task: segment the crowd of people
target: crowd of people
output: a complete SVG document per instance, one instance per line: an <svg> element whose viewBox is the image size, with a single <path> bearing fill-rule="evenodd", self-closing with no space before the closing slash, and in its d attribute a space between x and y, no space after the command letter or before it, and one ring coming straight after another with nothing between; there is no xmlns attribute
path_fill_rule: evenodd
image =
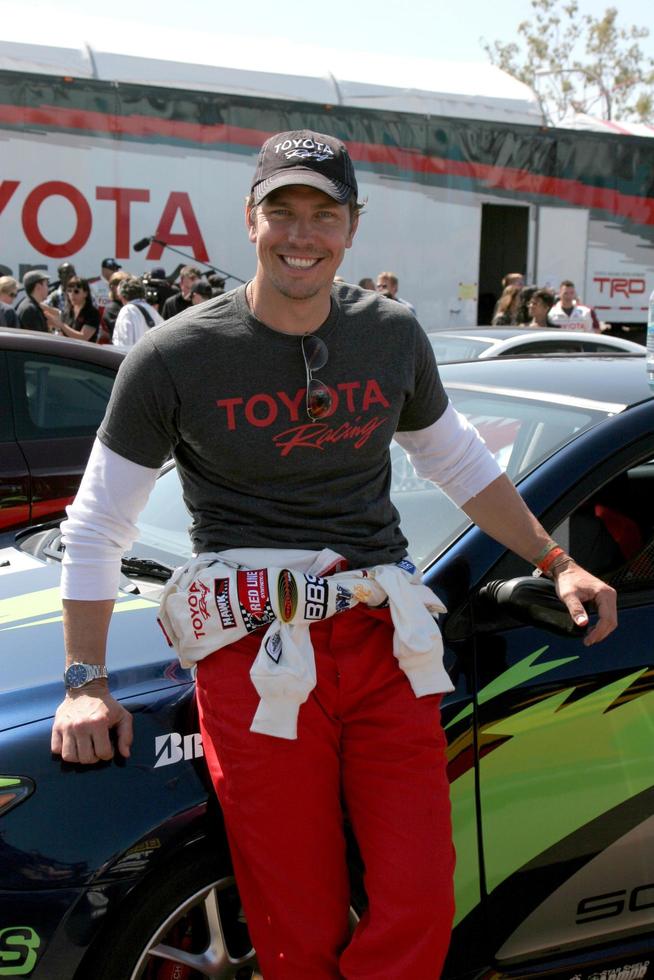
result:
<svg viewBox="0 0 654 980"><path fill-rule="evenodd" d="M113 344L125 348L131 348L148 329L192 306L222 294L226 281L216 274L206 274L193 265L179 265L169 276L161 266L139 277L122 268L114 257L102 260L100 277L88 279L78 276L72 263L64 262L57 269L58 279L52 284L44 270L30 270L22 280L23 299L18 298L22 286L11 276L0 277L0 325L52 332L84 341ZM539 329L551 327L588 331L601 331L601 326L594 310L580 302L573 282L568 279L562 280L557 294L549 288L525 284L522 273L509 273L502 280L502 290L492 318L492 326L522 326ZM381 271L375 279L364 277L357 283L361 288L376 292L398 302L416 315L415 305L398 295L399 279L393 271Z"/></svg>
<svg viewBox="0 0 654 980"><path fill-rule="evenodd" d="M509 273L502 279L502 292L496 306L492 321L492 326L521 326L538 329L553 327L571 330L600 331L601 327L595 311L590 307L581 303L577 295L575 285L570 279L564 279L561 283L557 294L549 288L524 284L524 277L519 273Z"/></svg>
<svg viewBox="0 0 654 980"><path fill-rule="evenodd" d="M378 274L376 281L369 277L365 277L358 281L358 285L363 289L371 291L375 291L388 298L396 301L406 307L416 316L416 311L415 306L410 302L398 295L398 289L399 281L398 276L393 272L389 271L385 271Z"/></svg>
<svg viewBox="0 0 654 980"><path fill-rule="evenodd" d="M189 307L223 293L226 280L214 274L204 274L197 266L180 265L168 276L163 267L156 267L143 275L137 276L122 268L115 258L109 257L102 260L100 276L88 279L79 276L73 264L65 261L57 269L57 280L52 283L44 270L32 270L26 273L21 283L11 276L0 277L0 325L60 334L78 340L116 345L125 348L132 347L149 328L166 320Z"/></svg>

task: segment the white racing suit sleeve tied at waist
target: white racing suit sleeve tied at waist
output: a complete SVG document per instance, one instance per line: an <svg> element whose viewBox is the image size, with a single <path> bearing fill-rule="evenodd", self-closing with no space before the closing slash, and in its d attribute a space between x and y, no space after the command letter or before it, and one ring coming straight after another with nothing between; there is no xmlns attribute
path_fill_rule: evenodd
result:
<svg viewBox="0 0 654 980"><path fill-rule="evenodd" d="M160 624L184 667L190 667L209 654L257 630L266 629L249 675L261 699L250 728L255 732L290 739L296 739L298 712L316 684L315 660L309 629L311 624L347 610L361 602L373 607L388 604L394 627L393 651L417 696L453 690L443 664L443 642L434 615L447 611L435 594L421 582L420 576L408 560L392 565L386 565L323 576L314 572L331 567L339 556L327 549L322 552L269 552L269 557L288 559L294 567L247 568L226 558L225 554L203 554L176 570L163 591L159 615Z"/></svg>

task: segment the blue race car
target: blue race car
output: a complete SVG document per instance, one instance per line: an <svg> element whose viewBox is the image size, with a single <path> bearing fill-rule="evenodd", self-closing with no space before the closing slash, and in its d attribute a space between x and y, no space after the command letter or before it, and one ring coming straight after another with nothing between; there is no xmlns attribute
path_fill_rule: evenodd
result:
<svg viewBox="0 0 654 980"><path fill-rule="evenodd" d="M478 425L489 446L547 528L579 561L614 584L619 594L620 629L597 647L585 648L548 582L532 575L532 568L473 527L437 488L418 479L398 446L393 447L395 497L412 555L450 611L441 622L455 691L444 702L456 850L457 914L445 979L543 977L571 980L631 980L650 975L654 948L654 400L646 382L644 356L484 360L442 368L443 380L454 404ZM190 557L188 521L174 467L164 471L140 520L141 538L123 564L122 588L112 621L108 654L112 690L135 714L133 756L89 767L67 765L49 753L51 721L62 694L63 645L58 585L61 544L57 525L21 531L15 546L0 550L0 625L3 690L0 700L0 976L61 980L113 980L254 977L256 966L232 873L218 805L210 792L194 704L192 675L179 667L156 624L157 597L172 568ZM352 924L365 906L364 870L351 834Z"/></svg>

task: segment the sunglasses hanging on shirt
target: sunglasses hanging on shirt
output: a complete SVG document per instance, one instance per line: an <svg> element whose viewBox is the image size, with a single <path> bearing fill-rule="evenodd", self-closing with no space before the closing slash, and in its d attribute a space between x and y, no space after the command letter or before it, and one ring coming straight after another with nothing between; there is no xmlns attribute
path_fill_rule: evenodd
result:
<svg viewBox="0 0 654 980"><path fill-rule="evenodd" d="M322 369L328 362L328 349L324 342L314 334L304 334L301 339L301 345L306 371L306 408L307 414L311 421L318 421L331 413L333 405L332 396L330 391L326 384L313 376L313 372Z"/></svg>

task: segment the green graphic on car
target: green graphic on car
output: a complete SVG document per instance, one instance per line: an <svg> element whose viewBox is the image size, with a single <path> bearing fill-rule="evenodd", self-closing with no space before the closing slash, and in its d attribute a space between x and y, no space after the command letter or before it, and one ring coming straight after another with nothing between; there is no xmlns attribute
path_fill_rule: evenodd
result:
<svg viewBox="0 0 654 980"><path fill-rule="evenodd" d="M34 968L37 958L37 951L41 943L40 937L33 928L26 926L13 926L0 929L0 976L13 977L28 975Z"/></svg>
<svg viewBox="0 0 654 980"><path fill-rule="evenodd" d="M60 587L55 587L37 591L20 596L0 600L0 632L12 629L21 629L62 621ZM153 601L142 598L121 597L117 600L114 611L118 614L144 608L153 608Z"/></svg>
<svg viewBox="0 0 654 980"><path fill-rule="evenodd" d="M573 683L528 704L519 711L480 725L478 741L482 755L480 773L482 828L486 880L489 893L544 851L605 813L654 785L650 751L654 710L654 692L651 688L652 669L644 666L580 697L577 685ZM480 902L474 768L471 764L452 780L451 793L457 865L456 884L457 924ZM572 657L541 664L535 662L549 647L542 647L505 671L478 694L482 705L529 679L577 658ZM451 756L465 749L471 730L450 745ZM447 729L472 712L469 706L448 723Z"/></svg>

